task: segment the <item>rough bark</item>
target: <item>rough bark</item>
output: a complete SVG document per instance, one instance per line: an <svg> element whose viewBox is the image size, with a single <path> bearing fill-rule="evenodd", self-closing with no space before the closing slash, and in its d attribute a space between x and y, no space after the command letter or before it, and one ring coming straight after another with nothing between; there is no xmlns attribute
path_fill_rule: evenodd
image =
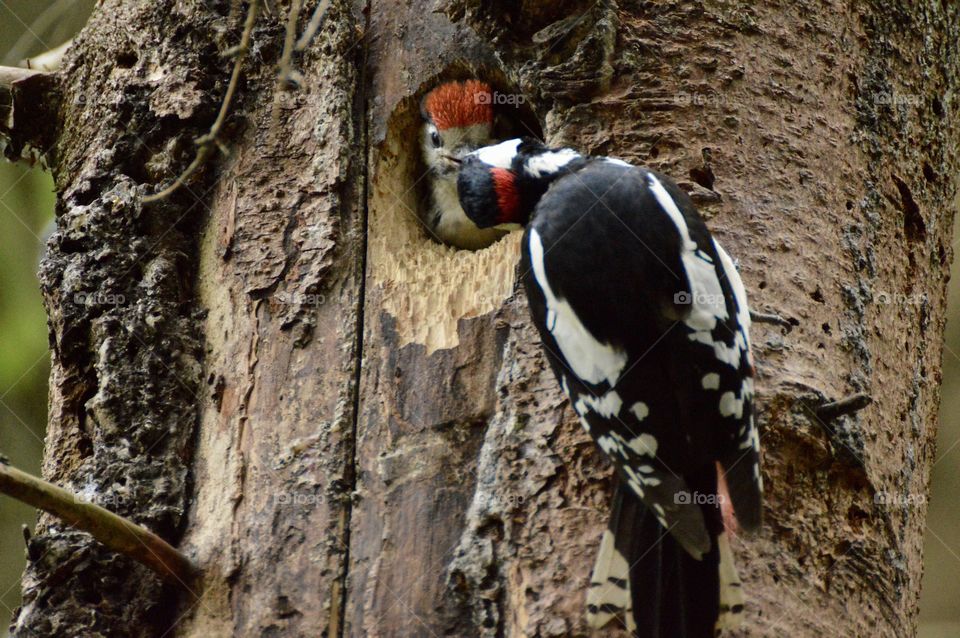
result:
<svg viewBox="0 0 960 638"><path fill-rule="evenodd" d="M349 2L332 1L325 27L300 63L302 90L280 96L280 118L274 116L276 68L266 64L249 78L248 125L242 138L233 141L237 159L222 174L212 195L212 207L200 237L198 302L205 310L205 379L194 478L195 503L183 542L207 568L202 602L190 606L178 635L337 636L341 633L342 578L348 546L353 470L353 443L363 247L363 140L358 63L362 58L357 21Z"/></svg>
<svg viewBox="0 0 960 638"><path fill-rule="evenodd" d="M41 269L41 283L49 316L52 354L49 422L43 476L146 526L170 541L177 539L188 498L188 476L201 380L199 309L192 301L196 264L190 256L198 218L173 205L146 210L139 202L148 173L145 166L180 128L180 121L207 115L214 99L186 79L215 60L216 49L205 38L176 44L163 34L168 20L187 17L171 4L105 5L81 36L60 78L60 108L47 112L59 131L54 147L43 148L56 173L58 226ZM57 520L43 516L29 547L23 604L14 622L15 635L152 635L163 631L176 603L174 593L145 568L109 552L86 535L66 528ZM170 104L180 103L180 115L173 115L149 96L158 90ZM198 33L223 20L213 13L195 24ZM118 27L122 24L141 25L135 32Z"/></svg>
<svg viewBox="0 0 960 638"><path fill-rule="evenodd" d="M958 89L960 16L948 3L613 2L333 1L317 40L295 63L303 76L300 90L273 95L286 5L260 19L227 142L232 154L163 204L144 207L140 198L173 178L192 157L191 140L209 127L230 68L218 55L236 42L243 16L220 3L104 2L81 36L60 79L59 136L51 153L58 186L58 228L43 273L54 352L46 477L117 504L116 509L178 543L204 568L203 590L177 599L151 575L45 518L32 545L18 635L160 635L176 623L176 635L326 635L583 636L583 596L609 502L610 469L580 429L544 361L517 282L518 234L478 252L455 251L432 242L417 222L422 171L416 146L418 96L438 80L480 74L505 94L523 95L526 116L550 141L646 164L674 176L692 193L719 239L737 257L754 307L793 318L793 330L758 324L755 331L767 525L760 536L733 544L749 599L744 635L911 635L916 627L926 495L936 413L951 229L958 187ZM875 399L867 409L823 423L813 414L816 406L860 391Z"/></svg>
<svg viewBox="0 0 960 638"><path fill-rule="evenodd" d="M338 610L349 498L362 226L359 203L362 181L358 59L362 56L350 4L335 1L328 14L329 26L304 56L305 89L274 96L284 23L282 15L261 16L244 74L242 97L228 123L230 156L219 173L208 169L169 199L146 207L140 199L169 183L194 155L193 140L209 127L225 91L232 60L221 55L238 42L245 9L228 3L103 2L74 46L61 76L60 138L48 154L58 182L58 225L42 272L54 353L45 475L161 533L204 564L204 580L180 599L147 571L100 548L87 537L44 518L31 544L32 560L24 580L24 603L15 624L16 635L160 636L180 620L181 633L246 635L282 630L304 635L336 634L336 615L318 609Z"/></svg>

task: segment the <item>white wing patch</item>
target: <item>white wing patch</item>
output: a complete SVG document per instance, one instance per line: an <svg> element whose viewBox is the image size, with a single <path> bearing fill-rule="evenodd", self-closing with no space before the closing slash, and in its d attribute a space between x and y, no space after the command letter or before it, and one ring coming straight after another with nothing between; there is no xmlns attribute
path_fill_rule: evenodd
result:
<svg viewBox="0 0 960 638"><path fill-rule="evenodd" d="M585 394L579 395L574 405L575 409L579 415L584 416L588 410L592 410L601 416L606 418L610 418L619 414L623 403L622 399L616 391L611 390L599 398Z"/></svg>
<svg viewBox="0 0 960 638"><path fill-rule="evenodd" d="M661 207L669 216L677 229L682 241L682 251L681 256L691 288L689 292L693 312L686 322L693 328L699 330L712 330L718 319L727 319L727 313L724 295L711 257L698 249L696 243L691 239L687 225L681 212L672 198L657 178L651 172L648 176L650 189Z"/></svg>
<svg viewBox="0 0 960 638"><path fill-rule="evenodd" d="M658 445L656 438L652 435L644 433L635 437L628 442L628 447L639 455L648 455L652 457L656 456Z"/></svg>
<svg viewBox="0 0 960 638"><path fill-rule="evenodd" d="M601 450L610 457L622 459L623 463L618 463L622 470L627 476L627 484L641 500L644 496L644 486L654 487L661 484L661 479L657 476L656 468L650 464L635 465L634 460L628 452L630 449L635 455L649 454L651 458L655 457L658 445L655 437L646 433L633 438L628 442L619 432L612 430L598 437L596 441Z"/></svg>
<svg viewBox="0 0 960 638"><path fill-rule="evenodd" d="M562 354L576 376L588 383L595 384L605 381L611 386L615 385L627 361L627 353L607 344L601 343L584 326L569 303L565 300L557 298L549 283L545 269L543 245L539 233L532 227L529 232L529 250L535 278L545 298L547 311L546 326L555 339Z"/></svg>
<svg viewBox="0 0 960 638"><path fill-rule="evenodd" d="M505 141L495 145L483 147L469 154L477 157L484 163L494 167L509 169L520 145L521 140L518 138Z"/></svg>
<svg viewBox="0 0 960 638"><path fill-rule="evenodd" d="M649 407L643 401L637 401L630 407L630 411L634 414L638 421L643 421L649 414Z"/></svg>
<svg viewBox="0 0 960 638"><path fill-rule="evenodd" d="M575 159L579 158L582 156L572 149L565 148L555 151L550 151L534 156L525 163L524 167L524 171L532 177L539 178L545 173L550 174L554 173Z"/></svg>
<svg viewBox="0 0 960 638"><path fill-rule="evenodd" d="M640 498L643 498L643 491L642 486L658 486L661 482L660 478L654 475L655 470L652 466L644 465L633 467L629 465L623 465L623 471L630 477L628 482ZM647 473L649 476L642 475Z"/></svg>
<svg viewBox="0 0 960 638"><path fill-rule="evenodd" d="M718 373L708 373L703 376L701 381L703 389L710 390L718 390L720 385L720 377Z"/></svg>
<svg viewBox="0 0 960 638"><path fill-rule="evenodd" d="M615 432L610 432L609 434L598 437L597 442L598 445L608 456L612 456L615 452L624 456L620 451L620 442L617 440Z"/></svg>
<svg viewBox="0 0 960 638"><path fill-rule="evenodd" d="M741 449L747 449L751 448L758 452L760 448L758 431L751 417L749 428L749 432L739 447ZM756 478L760 481L759 470L759 466L754 465L754 470Z"/></svg>
<svg viewBox="0 0 960 638"><path fill-rule="evenodd" d="M722 274L729 282L736 304L736 321L739 327L731 347L721 340L713 340L712 331L720 320L730 319L715 265L709 256L700 251L690 237L688 228L681 212L667 191L653 174L649 174L648 179L651 192L676 226L682 242L681 258L691 287L690 294L691 314L684 322L692 331L688 338L711 347L717 360L739 371L742 361L747 361L748 370L742 375L739 394L729 391L722 394L717 408L722 416L742 419L746 402L754 396L753 364L749 338L750 316L745 288L733 261L718 243L713 240ZM759 450L759 436L752 416L739 434L739 448ZM720 378L717 373L708 373L701 378L702 388L719 390ZM758 466L753 467L755 481L763 488Z"/></svg>
<svg viewBox="0 0 960 638"><path fill-rule="evenodd" d="M743 417L744 397L738 397L732 392L728 391L721 395L719 406L720 414L725 417L732 416L739 420Z"/></svg>
<svg viewBox="0 0 960 638"><path fill-rule="evenodd" d="M730 282L732 290L738 306L738 322L745 332L749 331L751 323L747 297L744 285L732 260L726 252L718 242L714 240L714 246L720 258L721 264L725 275Z"/></svg>
<svg viewBox="0 0 960 638"><path fill-rule="evenodd" d="M751 324L747 299L745 289L739 274L730 258L720 245L714 240L714 246L718 254L724 274L730 283L737 305L737 319L740 329L735 336L734 346L729 347L722 343L713 343L714 348L717 358L728 363L734 368L738 368L741 353L746 353L748 361L752 367L752 356L750 351L749 330ZM752 380L750 380L750 393L752 396ZM730 363L735 359L737 363ZM748 381L745 377L745 386Z"/></svg>
<svg viewBox="0 0 960 638"><path fill-rule="evenodd" d="M715 341L711 333L718 321L728 319L725 297L713 261L710 256L700 251L690 237L688 228L681 212L672 198L660 182L652 173L648 177L650 189L659 204L672 220L677 229L682 241L681 257L691 289L688 293L692 311L684 323L694 331L688 336L690 340L700 342L714 348L716 358L736 369L740 366L741 352L747 348L742 334L736 334L734 347L730 347L721 341ZM722 264L725 273L729 276L726 262ZM721 253L721 262L725 259Z"/></svg>
<svg viewBox="0 0 960 638"><path fill-rule="evenodd" d="M732 260L719 243L714 240L714 245L719 257L725 275L730 282L737 305L737 319L740 329L736 337L736 345L746 354L746 358L752 369L753 364L749 338L749 330L751 323L746 291L738 272ZM752 448L759 453L759 437L755 422L751 416L748 422L749 431L740 443L740 449L747 449ZM750 375L743 375L741 389L738 401L741 415L743 402L754 396L754 378ZM759 470L759 465L753 467L755 479L762 490L762 480ZM723 405L721 400L721 413L723 410Z"/></svg>

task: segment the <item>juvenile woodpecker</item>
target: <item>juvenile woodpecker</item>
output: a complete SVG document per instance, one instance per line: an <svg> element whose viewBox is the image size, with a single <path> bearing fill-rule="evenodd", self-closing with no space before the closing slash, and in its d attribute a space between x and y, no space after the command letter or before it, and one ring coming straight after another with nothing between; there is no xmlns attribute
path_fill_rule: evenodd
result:
<svg viewBox="0 0 960 638"><path fill-rule="evenodd" d="M634 636L649 638L705 638L737 625L745 603L727 537L736 524L749 532L761 526L762 496L759 443L753 416L754 373L749 336L750 317L744 287L731 259L713 238L687 195L664 175L614 159L584 156L569 148L551 149L533 140L514 140L478 150L463 160L458 179L459 197L466 215L482 229L507 224L525 224L521 268L533 320L554 373L585 428L614 465L619 479L608 528L602 539L587 598L587 621L596 628L619 616Z"/></svg>
<svg viewBox="0 0 960 638"><path fill-rule="evenodd" d="M464 214L457 197L457 172L461 160L469 153L493 142L494 114L491 87L487 84L476 79L463 82L450 82L440 85L425 96L421 103L421 111L424 121L422 128L421 143L424 161L429 172L431 199L424 221L432 234L441 241L458 248L474 250L488 246L505 234L502 230L491 228L480 229Z"/></svg>

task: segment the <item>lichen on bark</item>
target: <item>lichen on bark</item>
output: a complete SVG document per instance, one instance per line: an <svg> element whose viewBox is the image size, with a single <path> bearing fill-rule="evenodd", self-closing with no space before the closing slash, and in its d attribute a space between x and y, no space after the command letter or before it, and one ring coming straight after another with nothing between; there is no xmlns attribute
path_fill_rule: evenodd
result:
<svg viewBox="0 0 960 638"><path fill-rule="evenodd" d="M146 208L141 197L170 182L193 157L193 139L210 127L232 63L220 57L239 37L241 3L103 2L59 73L58 142L47 152L58 182L58 226L42 271L54 355L45 477L95 498L115 500L116 509L180 544L204 568L204 598L175 598L151 575L45 517L32 544L18 634L160 635L179 617L178 635L477 635L584 636L583 600L610 494L610 469L576 421L547 367L515 281L516 236L470 256L435 244L417 226L416 100L436 81L473 74L521 97L548 141L651 166L679 179L739 265L754 307L790 317L795 327L755 326L768 521L761 536L733 544L749 598L744 635L905 635L915 630L924 508L893 507L877 495L924 493L931 459L952 219L958 179L956 90L960 63L949 47L960 38L956 9L937 2L763 5L746 2L621 2L334 1L314 44L294 60L302 77L300 89L274 94L287 2L258 22L234 117L228 123L230 157L210 165L173 198ZM859 392L872 394L873 405L827 423L816 419L816 406Z"/></svg>
<svg viewBox="0 0 960 638"><path fill-rule="evenodd" d="M182 161L183 152L214 104L225 66L217 57L216 33L230 30L232 21L218 14L184 8L174 2L128 3L104 2L75 43L58 78L59 135L54 146L43 150L53 169L57 188L57 229L49 241L39 276L49 317L53 370L44 476L175 542L181 533L187 502L201 368L200 314L192 301L196 264L195 232L205 205L201 202L207 178L199 180L185 196L148 209L141 200L171 168ZM178 598L154 574L129 560L106 551L85 534L69 530L59 521L44 515L31 542L22 604L13 624L14 635L151 636L166 632ZM171 30L180 30L179 43L170 38ZM117 27L135 23L135 31Z"/></svg>

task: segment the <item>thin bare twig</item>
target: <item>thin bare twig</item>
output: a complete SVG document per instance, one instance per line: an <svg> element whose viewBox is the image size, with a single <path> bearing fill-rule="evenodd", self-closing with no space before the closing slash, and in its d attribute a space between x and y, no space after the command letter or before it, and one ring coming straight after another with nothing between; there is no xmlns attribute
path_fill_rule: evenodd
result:
<svg viewBox="0 0 960 638"><path fill-rule="evenodd" d="M284 44L279 63L279 81L284 83L290 81L292 67L291 62L295 47L297 25L302 4L302 0L292 0L288 15L286 26Z"/></svg>
<svg viewBox="0 0 960 638"><path fill-rule="evenodd" d="M92 503L88 502L66 490L15 468L0 459L0 492L18 500L43 510L60 518L70 526L90 534L110 549L129 557L146 566L167 581L185 588L194 580L198 570L188 558L161 538L147 529Z"/></svg>
<svg viewBox="0 0 960 638"><path fill-rule="evenodd" d="M40 75L49 75L40 71L16 67L0 66L0 136L11 134L14 127L14 110L15 94L14 85L21 81ZM17 118L21 117L18 113Z"/></svg>
<svg viewBox="0 0 960 638"><path fill-rule="evenodd" d="M40 71L17 67L0 66L0 88L9 90L15 82L40 73Z"/></svg>
<svg viewBox="0 0 960 638"><path fill-rule="evenodd" d="M858 393L839 400L822 404L813 410L815 415L824 422L828 422L846 414L854 413L867 407L872 403L872 397L865 393Z"/></svg>
<svg viewBox="0 0 960 638"><path fill-rule="evenodd" d="M313 39L321 24L324 16L330 4L330 0L319 0L316 7L306 28L301 36L296 43L295 50L299 52L305 50Z"/></svg>
<svg viewBox="0 0 960 638"><path fill-rule="evenodd" d="M750 310L750 317L752 322L760 324L767 324L778 325L785 328L789 331L793 328L793 324L788 320L777 314L765 313Z"/></svg>
<svg viewBox="0 0 960 638"><path fill-rule="evenodd" d="M181 173L171 185L159 192L142 198L144 203L151 203L165 199L182 187L197 169L206 161L216 148L221 148L218 137L229 113L230 107L238 85L242 65L249 48L249 43L259 8L259 0L250 0L248 11L240 43L226 53L236 55L234 66L224 99L217 117L207 134L203 135L195 141L198 147L196 156L189 166Z"/></svg>
<svg viewBox="0 0 960 638"><path fill-rule="evenodd" d="M295 47L297 25L302 4L302 0L292 0L287 19L284 43L278 67L278 73L272 108L272 119L275 125L279 120L279 108L284 92L299 84L299 76L292 66L292 58Z"/></svg>
<svg viewBox="0 0 960 638"><path fill-rule="evenodd" d="M73 44L73 37L53 49L49 50L27 59L23 62L27 68L36 70L49 72L58 70L61 66L66 53Z"/></svg>

